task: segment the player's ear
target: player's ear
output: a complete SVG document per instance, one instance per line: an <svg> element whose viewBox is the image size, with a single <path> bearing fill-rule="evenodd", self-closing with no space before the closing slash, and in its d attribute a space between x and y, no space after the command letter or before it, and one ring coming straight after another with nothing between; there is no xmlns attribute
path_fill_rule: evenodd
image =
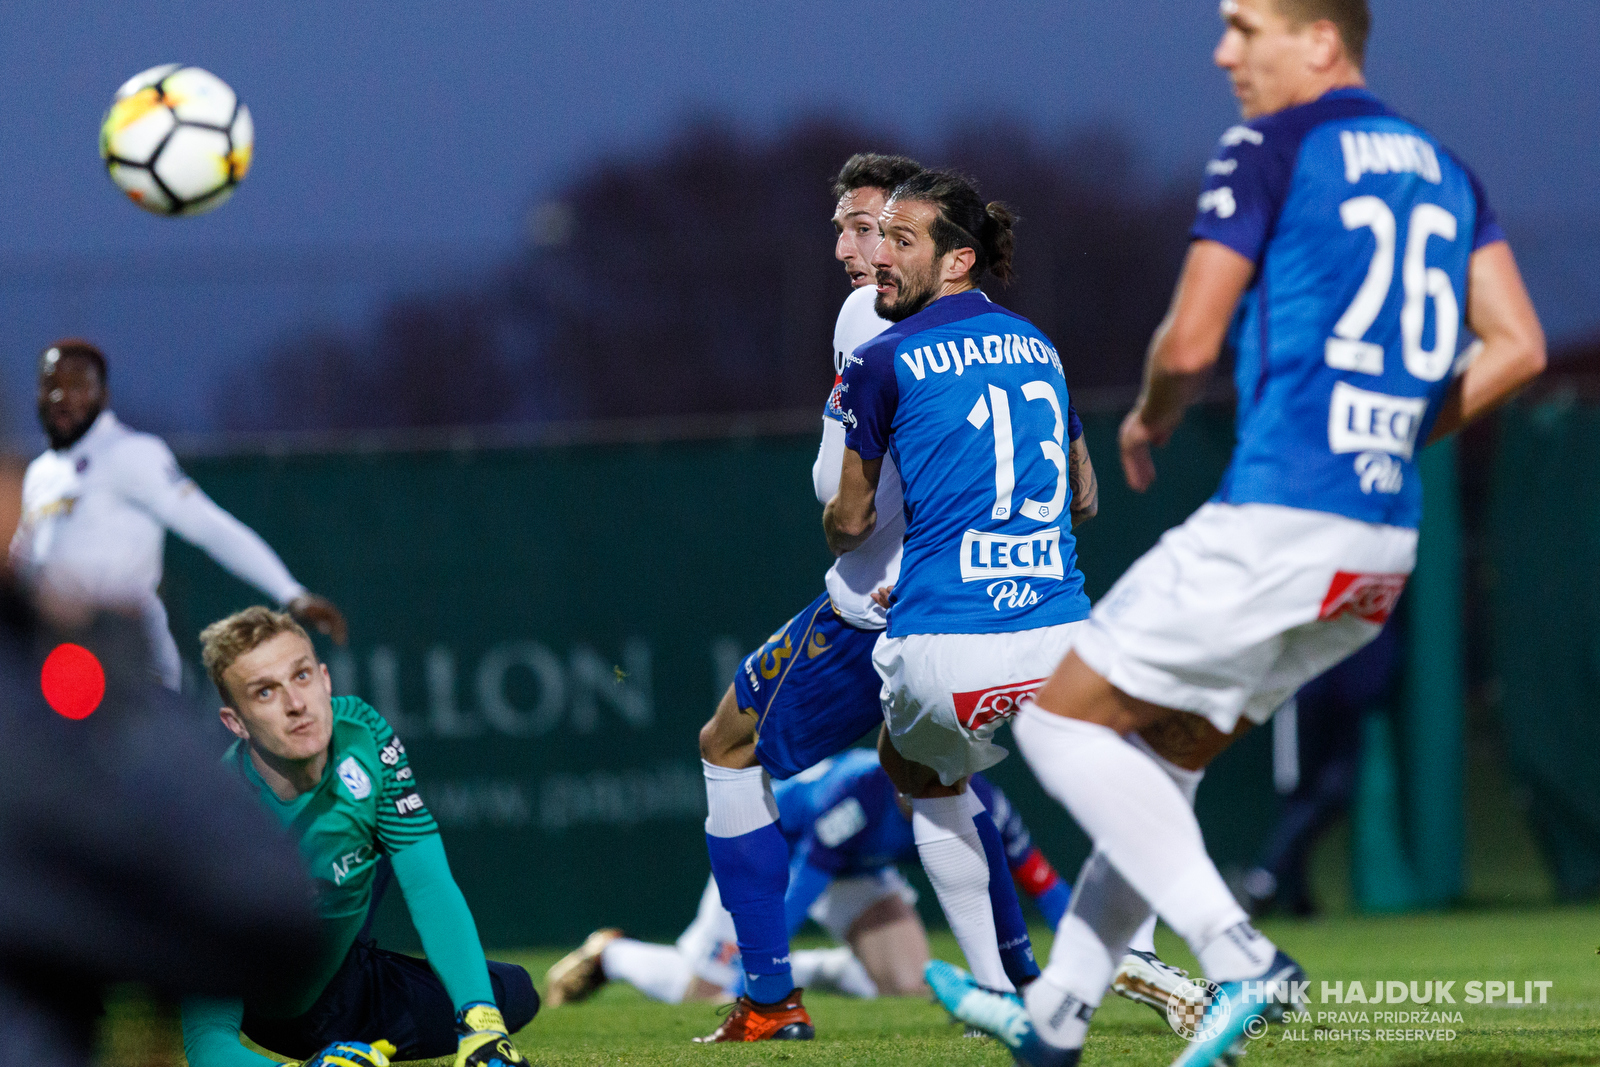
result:
<svg viewBox="0 0 1600 1067"><path fill-rule="evenodd" d="M237 737L244 741L249 741L249 734L247 729L235 709L227 705L223 705L219 711L219 717L224 726Z"/></svg>
<svg viewBox="0 0 1600 1067"><path fill-rule="evenodd" d="M962 247L953 250L944 257L943 281L957 281L968 276L974 267L976 260L976 251L970 247Z"/></svg>
<svg viewBox="0 0 1600 1067"><path fill-rule="evenodd" d="M1311 44L1309 56L1311 65L1316 72L1325 73L1337 64L1345 54L1342 37L1336 25L1330 20L1322 19L1312 23L1307 29Z"/></svg>
<svg viewBox="0 0 1600 1067"><path fill-rule="evenodd" d="M327 693L331 698L332 694L331 676L326 663L319 662L318 666L323 684Z"/></svg>

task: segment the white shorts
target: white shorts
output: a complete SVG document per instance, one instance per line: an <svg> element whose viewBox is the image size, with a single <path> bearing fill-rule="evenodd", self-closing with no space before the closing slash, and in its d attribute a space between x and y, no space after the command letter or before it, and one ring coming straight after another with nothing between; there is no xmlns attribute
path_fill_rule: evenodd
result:
<svg viewBox="0 0 1600 1067"><path fill-rule="evenodd" d="M894 867L883 867L872 873L834 879L808 910L808 916L840 943L848 943L849 932L857 920L870 908L885 898L897 897L914 908L918 898L916 891Z"/></svg>
<svg viewBox="0 0 1600 1067"><path fill-rule="evenodd" d="M723 907L715 878L708 878L695 919L675 943L696 976L723 989L738 989L741 967L736 932L731 914ZM847 943L849 931L859 917L880 900L894 895L914 907L918 898L916 891L895 868L886 867L869 874L834 879L808 910L808 915L840 943Z"/></svg>
<svg viewBox="0 0 1600 1067"><path fill-rule="evenodd" d="M885 720L895 748L903 757L934 769L945 786L999 763L1008 752L991 741L996 731L1052 673L1088 622L1082 621L1016 632L984 634L921 634L879 638L872 658L883 684L881 695Z"/></svg>
<svg viewBox="0 0 1600 1067"><path fill-rule="evenodd" d="M1415 563L1417 534L1413 529L1366 523L1329 513L1265 504L1232 505L1207 503L1133 564L1099 603L1073 648L1083 662L1125 693L1152 703L1204 715L1221 732L1232 732L1241 716L1261 724L1303 685L1372 640L1382 627Z"/></svg>

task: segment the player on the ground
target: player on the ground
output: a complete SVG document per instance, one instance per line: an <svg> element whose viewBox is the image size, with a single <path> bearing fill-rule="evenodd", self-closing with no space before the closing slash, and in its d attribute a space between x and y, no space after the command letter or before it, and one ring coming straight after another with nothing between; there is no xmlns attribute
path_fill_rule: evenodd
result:
<svg viewBox="0 0 1600 1067"><path fill-rule="evenodd" d="M882 726L878 679L871 662L872 649L884 625L884 609L873 597L899 574L902 505L892 464L886 464L877 490L885 522L841 557L826 577L826 591L743 661L729 690L699 737L708 798L707 839L713 873L737 928L746 992L709 1040L807 1039L814 1030L793 982L782 902L788 882L788 850L779 828L768 777L789 778ZM952 832L977 845L984 868L952 866L925 850L922 859L948 916L948 893L963 894L966 907L981 899L987 932L976 941L964 932L962 947L991 983L1008 989L1038 974L1025 924L993 820L966 815L962 826L936 826L921 815L913 818L919 837L937 853ZM877 213L889 189L921 170L915 162L897 157L858 155L847 162L835 184L837 254L857 288L841 309L834 341L836 370L847 375L856 348L888 325L875 312L868 258L878 242ZM823 441L813 473L820 499L830 498L838 479L849 385L837 382L825 409Z"/></svg>
<svg viewBox="0 0 1600 1067"><path fill-rule="evenodd" d="M928 959L927 936L914 909L915 893L894 867L918 860L909 818L872 749L850 749L801 774L774 784L780 827L790 847L790 879L784 905L791 937L810 916L846 948L793 952L791 966L797 983L807 988L828 987L850 996L925 995L922 974ZM674 945L649 944L623 937L617 929L598 930L579 948L552 967L547 979L549 1005L584 999L608 980L626 981L655 999L676 1003L686 1000L725 1000L736 996L742 984L732 918L721 904L714 879L709 880L695 920ZM1064 913L1070 891L1032 841L1025 825L1000 791L976 776L972 783L1000 831L1011 872L1034 899L1052 926Z"/></svg>
<svg viewBox="0 0 1600 1067"><path fill-rule="evenodd" d="M485 960L474 921L450 871L436 824L421 799L404 747L381 715L355 697L332 698L331 681L304 630L287 614L254 606L214 623L201 634L205 666L225 702L220 719L238 738L223 760L291 834L318 885L326 948L318 967L297 985L251 1001L189 1001L183 1006L185 1050L190 1067L265 1067L272 1062L240 1045L240 1033L273 1052L304 1059L333 1041L392 1042L403 1060L455 1055L455 1067L503 1067L524 1062L507 1036L526 1025L538 1010L538 997L524 968ZM368 914L378 857L388 856L428 959L386 951L359 934Z"/></svg>
<svg viewBox="0 0 1600 1067"><path fill-rule="evenodd" d="M1011 276L1012 216L1002 204L985 205L970 182L952 173L925 171L896 187L880 216L884 237L874 255L876 310L896 324L857 350L842 379L847 441L839 489L824 511L825 536L836 555L850 551L901 515L884 511L878 489L886 470L898 467L904 500L904 560L884 632L874 650L886 726L879 743L884 768L900 790L912 796L919 851L962 950L984 986L1010 990L991 948L996 928L982 886L986 847L972 827L982 805L966 787L967 777L1005 758L990 739L1026 694L1042 683L1089 612L1070 527L1098 507L1093 471L1056 351L1032 323L990 302L977 285L988 272L1004 282Z"/></svg>
<svg viewBox="0 0 1600 1067"><path fill-rule="evenodd" d="M109 409L106 357L87 341L67 338L44 349L39 362L38 414L51 446L28 466L23 485L23 515L10 547L14 565L26 583L52 600L137 610L144 621L160 681L171 689L179 688L180 660L157 589L162 575L164 534L168 528L202 549L222 566L276 600L300 620L343 644L347 623L332 602L307 592L260 537L210 500L180 468L167 445L157 437L127 429Z"/></svg>
<svg viewBox="0 0 1600 1067"><path fill-rule="evenodd" d="M1210 164L1189 252L1170 310L1152 339L1144 386L1120 433L1124 470L1137 491L1155 478L1150 449L1167 441L1227 341L1235 349L1239 441L1217 495L1131 567L1099 605L1071 653L1013 726L1018 743L1041 784L1066 806L1095 843L1043 976L1027 990L1026 1011L964 985L949 965L931 965L929 981L961 1018L1003 1032L1019 1058L1033 1064L1074 1064L1125 936L1152 908L1184 938L1232 1008L1214 1006L1179 1063L1202 1066L1226 1057L1245 1029L1283 1012L1284 985L1262 999L1260 983L1303 981L1300 967L1251 926L1206 853L1198 824L1163 761L1198 769L1306 682L1377 635L1414 565L1422 497L1415 452L1497 406L1544 368L1544 337L1503 234L1474 175L1421 127L1393 113L1363 86L1362 59L1370 18L1365 0L1224 0L1216 61L1230 76L1246 122L1228 130ZM1483 343L1470 362L1458 358L1463 324Z"/></svg>

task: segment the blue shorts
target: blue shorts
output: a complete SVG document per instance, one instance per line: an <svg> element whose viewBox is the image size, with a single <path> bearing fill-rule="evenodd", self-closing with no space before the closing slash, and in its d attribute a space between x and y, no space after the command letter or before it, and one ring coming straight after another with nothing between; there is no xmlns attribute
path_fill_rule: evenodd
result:
<svg viewBox="0 0 1600 1067"><path fill-rule="evenodd" d="M849 747L883 722L880 697L882 683L872 662L872 652L882 631L853 628L835 614L826 592L777 631L765 644L743 660L733 682L739 710L756 715L756 757L773 778L786 779Z"/></svg>

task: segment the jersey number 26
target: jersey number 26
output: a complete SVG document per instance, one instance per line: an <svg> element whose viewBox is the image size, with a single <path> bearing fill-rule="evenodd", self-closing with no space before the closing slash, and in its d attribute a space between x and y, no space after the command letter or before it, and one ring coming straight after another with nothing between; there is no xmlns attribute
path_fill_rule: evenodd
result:
<svg viewBox="0 0 1600 1067"><path fill-rule="evenodd" d="M1458 228L1456 217L1439 205L1424 203L1417 205L1410 215L1402 273L1404 299L1399 319L1404 367L1419 380L1432 382L1443 378L1454 362L1460 310L1448 273L1439 267L1426 267L1426 246L1430 236L1455 241ZM1381 345L1363 340L1387 301L1395 269L1397 223L1393 212L1383 199L1369 195L1349 199L1340 205L1340 215L1346 229L1370 228L1376 240L1376 247L1362 285L1334 327L1325 347L1325 361L1332 368L1376 375L1383 374L1384 351ZM1435 301L1435 336L1433 349L1422 348L1426 300Z"/></svg>

